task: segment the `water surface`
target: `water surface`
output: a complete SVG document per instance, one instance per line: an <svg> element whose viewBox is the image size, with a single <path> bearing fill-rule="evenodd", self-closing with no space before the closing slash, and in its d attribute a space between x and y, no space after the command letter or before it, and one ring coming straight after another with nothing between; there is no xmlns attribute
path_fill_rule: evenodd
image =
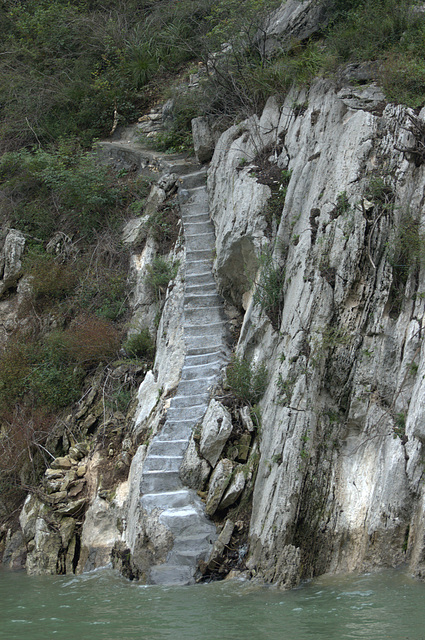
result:
<svg viewBox="0 0 425 640"><path fill-rule="evenodd" d="M111 570L102 570L79 576L57 576L29 577L25 574L0 571L0 640L45 640L51 638L66 640L225 640L327 640L364 639L425 640L425 585L400 572L388 571L363 576L323 577L287 593L271 588L261 588L238 580L185 587L145 587L125 580Z"/></svg>

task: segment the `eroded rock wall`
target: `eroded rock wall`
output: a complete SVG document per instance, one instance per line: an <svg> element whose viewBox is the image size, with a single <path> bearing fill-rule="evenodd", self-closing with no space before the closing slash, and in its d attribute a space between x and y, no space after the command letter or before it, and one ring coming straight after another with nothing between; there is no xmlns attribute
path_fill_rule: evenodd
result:
<svg viewBox="0 0 425 640"><path fill-rule="evenodd" d="M422 401L424 357L422 343L424 307L423 236L424 168L418 155L405 151L415 147L408 111L402 107L347 98L349 87L339 88L320 80L306 93L291 92L282 105L271 99L260 119L254 117L222 134L209 169L210 202L217 235L216 272L223 294L245 313L237 350L240 357L268 364L268 384L261 405L261 458L254 492L248 566L271 581L290 586L302 576L409 563L413 571L421 573L423 557L423 481L422 442L424 433ZM261 305L251 297L259 255L266 251L274 255L269 267L284 272L283 299L274 328ZM257 182L258 174L276 167L291 173L278 229L274 234L266 225L268 187ZM410 237L405 228L416 229Z"/></svg>

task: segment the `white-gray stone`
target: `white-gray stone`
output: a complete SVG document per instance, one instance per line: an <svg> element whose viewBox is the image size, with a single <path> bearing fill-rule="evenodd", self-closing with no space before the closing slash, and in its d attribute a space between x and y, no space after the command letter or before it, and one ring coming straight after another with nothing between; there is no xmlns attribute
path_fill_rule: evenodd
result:
<svg viewBox="0 0 425 640"><path fill-rule="evenodd" d="M207 118L200 116L192 119L192 132L194 149L197 160L201 163L208 162L212 157L214 150L215 143L208 120Z"/></svg>
<svg viewBox="0 0 425 640"><path fill-rule="evenodd" d="M219 505L219 509L225 509L234 504L241 494L245 486L245 475L243 469L240 469L235 472L234 476L231 481L229 486L224 495Z"/></svg>
<svg viewBox="0 0 425 640"><path fill-rule="evenodd" d="M227 519L222 530L214 544L212 551L207 561L208 568L213 570L217 568L217 564L221 555L230 541L235 527L235 523L229 519Z"/></svg>
<svg viewBox="0 0 425 640"><path fill-rule="evenodd" d="M111 559L111 552L114 544L122 540L122 533L118 527L118 520L122 515L115 502L108 502L97 495L87 510L81 536L81 557L80 566L82 571L87 571L107 565Z"/></svg>
<svg viewBox="0 0 425 640"><path fill-rule="evenodd" d="M225 491L230 481L233 468L233 464L231 460L227 459L221 459L214 470L210 480L209 488L206 503L206 512L210 517L214 514L218 507Z"/></svg>
<svg viewBox="0 0 425 640"><path fill-rule="evenodd" d="M145 215L143 217L130 219L125 225L123 230L122 237L123 242L127 245L136 245L140 243L145 240L148 234L148 228L147 224L149 217Z"/></svg>
<svg viewBox="0 0 425 640"><path fill-rule="evenodd" d="M228 410L220 403L212 398L202 423L200 446L200 452L205 459L209 462L212 467L215 466L232 431L232 425L231 416Z"/></svg>
<svg viewBox="0 0 425 640"><path fill-rule="evenodd" d="M5 239L3 247L0 253L0 296L11 287L15 286L22 273L22 263L21 259L25 246L25 237L20 231L10 228Z"/></svg>
<svg viewBox="0 0 425 640"><path fill-rule="evenodd" d="M194 439L192 437L186 450L180 470L180 477L185 485L196 490L203 490L206 482L211 471L211 468L207 461L199 456Z"/></svg>

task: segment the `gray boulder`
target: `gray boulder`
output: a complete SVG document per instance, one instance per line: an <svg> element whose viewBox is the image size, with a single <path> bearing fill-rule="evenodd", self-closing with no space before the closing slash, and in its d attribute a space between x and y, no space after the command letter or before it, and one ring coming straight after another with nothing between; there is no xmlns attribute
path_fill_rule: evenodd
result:
<svg viewBox="0 0 425 640"><path fill-rule="evenodd" d="M207 515L212 516L217 509L224 493L230 481L233 468L233 465L231 461L227 459L223 459L218 464L212 475L206 502L206 511Z"/></svg>
<svg viewBox="0 0 425 640"><path fill-rule="evenodd" d="M0 296L4 294L9 288L15 286L22 273L22 264L21 259L25 245L25 236L19 231L14 229L10 229L6 237L0 256Z"/></svg>
<svg viewBox="0 0 425 640"><path fill-rule="evenodd" d="M213 135L210 127L207 118L201 116L193 119L192 122L192 131L195 156L200 163L206 163L211 159L214 151L215 144Z"/></svg>
<svg viewBox="0 0 425 640"><path fill-rule="evenodd" d="M202 426L202 433L200 443L200 451L203 457L214 467L216 464L230 435L232 431L232 425L230 412L217 401L212 399L205 415Z"/></svg>

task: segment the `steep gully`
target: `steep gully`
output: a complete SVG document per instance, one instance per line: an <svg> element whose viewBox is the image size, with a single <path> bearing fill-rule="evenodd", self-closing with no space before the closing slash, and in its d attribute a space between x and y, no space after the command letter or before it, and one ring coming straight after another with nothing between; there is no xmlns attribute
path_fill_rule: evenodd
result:
<svg viewBox="0 0 425 640"><path fill-rule="evenodd" d="M210 219L206 183L206 169L190 163L177 156L164 158L145 149L133 142L120 142L101 143L103 157L118 158L127 163L135 163L142 169L153 160L160 168L180 174L179 202L183 225L186 249L184 311L184 333L186 353L179 383L168 409L165 424L151 441L143 465L140 483L140 505L143 513L148 517L153 513L159 517L159 522L172 532L173 545L164 563L151 567L145 580L152 584L186 584L194 581L199 561L208 557L216 537L216 527L205 514L204 504L193 489L185 487L178 473L193 431L205 413L210 399L210 389L218 380L227 358L226 327L222 300L218 295L212 271L212 262L215 244L214 228Z"/></svg>

